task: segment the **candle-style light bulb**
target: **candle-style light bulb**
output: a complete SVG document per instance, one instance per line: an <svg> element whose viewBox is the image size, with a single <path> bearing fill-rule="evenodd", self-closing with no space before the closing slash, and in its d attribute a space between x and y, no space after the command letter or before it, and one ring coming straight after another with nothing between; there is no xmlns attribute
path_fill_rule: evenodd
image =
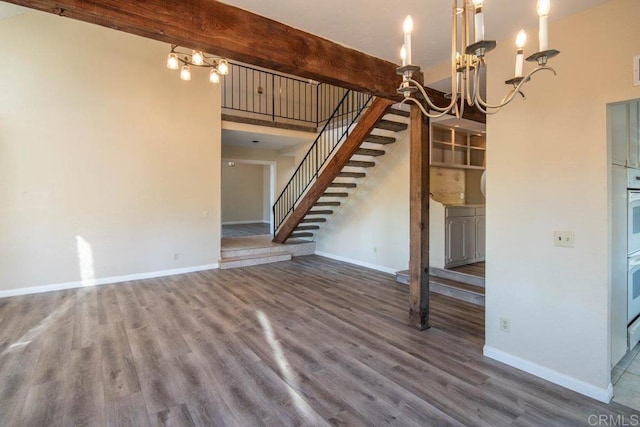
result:
<svg viewBox="0 0 640 427"><path fill-rule="evenodd" d="M475 38L475 42L478 42L484 40L484 29L483 6L484 0L473 0L474 8L474 18Z"/></svg>
<svg viewBox="0 0 640 427"><path fill-rule="evenodd" d="M411 34L413 30L413 20L409 14L405 19L403 25L404 41L404 45L406 52L406 64L412 64L412 59L411 38Z"/></svg>
<svg viewBox="0 0 640 427"><path fill-rule="evenodd" d="M548 20L550 9L550 0L538 0L537 5L537 11L539 18L539 51L541 52L545 51L549 49L548 32Z"/></svg>
<svg viewBox="0 0 640 427"><path fill-rule="evenodd" d="M520 30L516 38L516 42L517 52L515 68L515 77L523 77L524 57L524 49L526 42L527 38L525 30Z"/></svg>
<svg viewBox="0 0 640 427"><path fill-rule="evenodd" d="M406 58L407 54L405 45L403 45L400 50L400 57L402 61L402 66L406 66Z"/></svg>

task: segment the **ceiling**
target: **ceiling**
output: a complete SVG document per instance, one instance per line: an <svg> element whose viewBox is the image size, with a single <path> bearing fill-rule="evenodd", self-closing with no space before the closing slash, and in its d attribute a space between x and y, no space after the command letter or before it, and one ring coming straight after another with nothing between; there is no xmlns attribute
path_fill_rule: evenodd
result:
<svg viewBox="0 0 640 427"><path fill-rule="evenodd" d="M308 144L315 136L315 134L310 134L304 138L286 136L277 133L269 134L265 133L231 129L222 129L222 145L229 146L251 148L277 150L279 151L292 148L303 143ZM257 144L251 141L259 141Z"/></svg>
<svg viewBox="0 0 640 427"><path fill-rule="evenodd" d="M399 2L384 0L326 0L319 1L299 0L267 1L263 0L223 0L223 2L242 8L381 58L399 63L399 50L402 43L402 22L407 14L411 14L414 22L413 56L414 62L426 68L443 63L450 58L451 20L452 2L445 0L406 0ZM488 39L500 40L515 37L520 28L537 28L536 0L485 0L484 6L486 35ZM551 21L573 14L605 2L606 0L552 0Z"/></svg>

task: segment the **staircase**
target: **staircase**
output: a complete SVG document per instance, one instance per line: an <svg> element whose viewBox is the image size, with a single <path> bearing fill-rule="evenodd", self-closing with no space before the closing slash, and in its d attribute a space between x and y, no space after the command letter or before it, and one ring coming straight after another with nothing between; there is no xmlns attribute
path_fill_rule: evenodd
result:
<svg viewBox="0 0 640 427"><path fill-rule="evenodd" d="M275 222L273 243L284 243L290 238L312 239L320 228L357 186L357 181L366 177L366 170L376 165L375 159L386 154L384 147L397 141L391 134L407 130L409 112L393 107L393 101L380 98L373 99L369 96L349 91L344 97L300 164L298 168L274 205L273 209Z"/></svg>
<svg viewBox="0 0 640 427"><path fill-rule="evenodd" d="M429 268L430 286L429 291L447 296L481 306L485 306L485 282L484 278L449 270L436 268ZM409 285L409 270L396 272L396 281L405 284Z"/></svg>

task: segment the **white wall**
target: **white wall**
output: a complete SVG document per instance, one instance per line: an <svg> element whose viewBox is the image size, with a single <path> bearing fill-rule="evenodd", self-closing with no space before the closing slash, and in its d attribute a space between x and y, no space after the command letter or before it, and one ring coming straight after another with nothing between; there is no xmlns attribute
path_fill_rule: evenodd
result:
<svg viewBox="0 0 640 427"><path fill-rule="evenodd" d="M378 158L376 167L365 171L368 175L365 181L359 180L357 191L344 201L339 210L335 210L317 235L317 252L363 264L391 273L408 268L409 246L409 131L396 134L397 142L384 148L392 150L384 156Z"/></svg>
<svg viewBox="0 0 640 427"><path fill-rule="evenodd" d="M226 159L236 159L272 162L276 162L276 184L275 188L277 197L288 182L296 167L293 157L281 155L276 150L247 148L243 147L238 147L222 145L222 157Z"/></svg>
<svg viewBox="0 0 640 427"><path fill-rule="evenodd" d="M269 204L269 197L265 198L265 177L264 170L270 167L257 164L250 164L238 162L234 162L235 166L232 167L228 166L228 162L222 161L221 181L222 185L221 195L222 213L222 223L245 222L260 222L264 221L264 206ZM269 176L267 172L266 181L266 185L269 186ZM267 223L269 219L267 215Z"/></svg>
<svg viewBox="0 0 640 427"><path fill-rule="evenodd" d="M488 117L487 129L491 150L487 165L486 352L491 355L597 398L606 399L610 378L608 328L608 228L606 103L640 97L640 87L632 87L632 56L640 53L640 3L636 0L611 0L605 4L551 24L550 45L563 53L549 63L559 74L540 73L526 86L527 101L517 100L497 115ZM491 67L488 78L490 100L499 99L507 88L503 82L512 74L514 59L513 40L504 40L488 57ZM575 231L575 249L554 247L553 230ZM537 44L536 28L528 30L530 54ZM499 326L501 318L511 319L511 333L502 332Z"/></svg>
<svg viewBox="0 0 640 427"><path fill-rule="evenodd" d="M219 89L207 82L207 75L196 70L192 82L184 82L164 66L169 45L36 11L0 21L0 57L4 58L0 73L0 252L0 291L81 280L81 262L85 273L100 278L208 265L218 262L220 249L220 114Z"/></svg>

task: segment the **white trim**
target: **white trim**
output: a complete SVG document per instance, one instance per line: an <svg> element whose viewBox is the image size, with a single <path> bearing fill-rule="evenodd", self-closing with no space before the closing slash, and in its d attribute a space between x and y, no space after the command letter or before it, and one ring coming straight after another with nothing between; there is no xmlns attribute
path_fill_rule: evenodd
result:
<svg viewBox="0 0 640 427"><path fill-rule="evenodd" d="M601 388L578 379L537 364L486 345L483 348L483 355L536 376L571 390L605 403L609 403L613 396L613 387L610 383L607 388Z"/></svg>
<svg viewBox="0 0 640 427"><path fill-rule="evenodd" d="M386 273L394 275L398 270L366 262L354 259L344 257L319 251L315 251L315 254L324 257L356 265L372 269Z"/></svg>
<svg viewBox="0 0 640 427"><path fill-rule="evenodd" d="M269 224L269 221L265 221L264 219L259 219L261 220L245 221L234 221L222 222L222 225L231 225L250 224L258 223L265 224Z"/></svg>
<svg viewBox="0 0 640 427"><path fill-rule="evenodd" d="M169 276L196 272L214 269L218 269L218 264L212 264L182 268L127 275L95 279L92 284L96 286L110 284L139 280ZM82 281L74 281L47 285L12 289L0 291L0 298L47 292L85 287Z"/></svg>

